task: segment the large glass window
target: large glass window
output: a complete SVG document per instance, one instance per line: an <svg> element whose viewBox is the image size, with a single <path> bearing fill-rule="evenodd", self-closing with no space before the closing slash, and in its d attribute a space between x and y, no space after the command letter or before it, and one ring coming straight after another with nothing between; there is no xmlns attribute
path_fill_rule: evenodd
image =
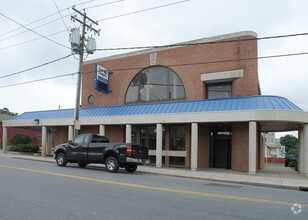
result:
<svg viewBox="0 0 308 220"><path fill-rule="evenodd" d="M181 151L185 151L185 126L183 125L178 125L176 126L170 126L170 150Z"/></svg>
<svg viewBox="0 0 308 220"><path fill-rule="evenodd" d="M185 98L185 90L182 81L174 71L166 67L160 66L151 66L139 72L131 82L128 88L125 99L125 103L149 102L158 101L168 100L183 99Z"/></svg>
<svg viewBox="0 0 308 220"><path fill-rule="evenodd" d="M208 99L221 98L225 98L232 97L232 82L228 83L224 83L212 84L206 84L207 92L207 97Z"/></svg>
<svg viewBox="0 0 308 220"><path fill-rule="evenodd" d="M142 146L143 145L147 146L149 150L156 150L156 126L141 126L140 130L141 132L141 136L140 134L141 140L140 142ZM163 129L163 144L162 149L165 150L165 136L164 127Z"/></svg>

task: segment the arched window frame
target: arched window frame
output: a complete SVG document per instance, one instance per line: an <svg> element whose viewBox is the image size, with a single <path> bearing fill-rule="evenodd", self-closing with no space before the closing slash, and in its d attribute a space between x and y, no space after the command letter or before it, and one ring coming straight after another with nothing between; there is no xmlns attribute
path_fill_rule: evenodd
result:
<svg viewBox="0 0 308 220"><path fill-rule="evenodd" d="M150 66L139 71L131 81L126 91L124 103L126 104L137 103L145 103L161 101L182 100L186 98L186 93L184 85L181 79L177 73L173 70L168 67L160 65L156 65L154 66ZM165 98L154 100L150 98L149 98L148 102L147 100L142 100L142 94L141 96L142 91L141 89L142 85L141 81L145 79L140 78L142 77L141 73L147 72L152 68L165 68L168 75L167 76L167 93ZM175 85L170 82L170 74L173 74L172 77L176 77L176 79L180 84L176 86L180 86L184 88L179 92L184 94L183 95L176 98L171 97L170 87L174 86ZM134 81L136 81L136 88L138 83L137 94L138 98L134 101L127 101L129 89L133 90L131 86ZM133 92L135 91L130 91Z"/></svg>

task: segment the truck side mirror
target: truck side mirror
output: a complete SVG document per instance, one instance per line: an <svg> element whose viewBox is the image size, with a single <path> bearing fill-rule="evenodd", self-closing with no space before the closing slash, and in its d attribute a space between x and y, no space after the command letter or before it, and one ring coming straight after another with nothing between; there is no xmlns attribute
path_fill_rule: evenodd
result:
<svg viewBox="0 0 308 220"><path fill-rule="evenodd" d="M75 145L73 141L71 140L70 139L68 143L71 145Z"/></svg>

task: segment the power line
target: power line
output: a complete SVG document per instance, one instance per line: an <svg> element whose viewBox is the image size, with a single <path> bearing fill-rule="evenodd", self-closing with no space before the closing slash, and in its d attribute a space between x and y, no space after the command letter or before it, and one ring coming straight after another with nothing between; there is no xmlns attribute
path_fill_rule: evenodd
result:
<svg viewBox="0 0 308 220"><path fill-rule="evenodd" d="M55 7L56 7L58 12L65 27L68 33L69 33L69 30L65 22L59 9L57 5L56 0L53 0L53 1L55 5Z"/></svg>
<svg viewBox="0 0 308 220"><path fill-rule="evenodd" d="M42 35L35 31L31 29L30 29L27 27L12 19L0 12L0 16L1 15L11 21L19 25L32 32L52 42L56 44L69 49L72 49L62 44L51 39L46 37L47 36Z"/></svg>
<svg viewBox="0 0 308 220"><path fill-rule="evenodd" d="M138 47L122 48L96 49L99 50L116 50L135 49L148 49L153 48L151 49L160 48L186 46L190 46L204 44L228 43L233 42L246 41L257 40L274 39L288 37L292 37L299 36L308 35L308 33L297 33L299 34L280 35L268 37L255 38L251 38L236 40L219 41L209 42L196 43L182 44L177 44L161 46L156 46ZM70 55L63 57L34 67L21 71L3 76L0 76L0 79L3 78L19 74L28 71L47 65L69 57ZM180 65L168 65L171 66L181 66L190 65L207 64L221 62L242 61L238 59L235 60L232 60L214 61L206 63L202 62L203 63L178 64ZM306 55L306 53L298 53L296 54L289 54L285 55L269 56L264 57L252 58L243 59L241 60L254 59L276 58L278 57L289 56L302 55ZM139 69L143 67L139 67L137 68L131 68L134 69ZM118 69L118 71L121 70L129 70L127 69ZM117 70L112 70L115 71Z"/></svg>
<svg viewBox="0 0 308 220"><path fill-rule="evenodd" d="M167 64L163 66L165 66L169 67L184 66L198 65L211 64L229 62L234 62L251 60L262 59L278 58L283 57L297 56L304 55L308 55L308 52L303 52L301 53L283 54L277 55L273 55L257 57L247 58L236 59L224 60L213 61L201 62L194 63L174 64ZM42 81L59 78L67 76L72 76L78 74L78 72L73 72L75 73L64 74L56 76L45 78L29 81L18 83L1 86L0 87L1 88L3 88L15 86L32 83ZM135 67L119 69L110 69L111 72L118 71L135 70L144 69L148 67L149 66L145 66L141 67ZM91 71L87 72L83 72L82 74L89 74L94 72L95 71Z"/></svg>
<svg viewBox="0 0 308 220"><path fill-rule="evenodd" d="M181 1L168 4L145 9L137 11L131 12L124 14L119 15L101 19L97 21L103 21L112 19L125 16L131 15L147 11L156 9L173 5L178 4L189 1L191 0L183 0L185 1ZM6 49L24 44L35 41L40 39L42 38L39 38L35 39L24 42L18 44L12 45L6 47L0 48L0 50L5 49ZM49 22L33 28L34 29L38 28L56 21L60 19L59 18ZM98 5L89 7L88 8L98 7L103 5L115 3L121 1L119 0L117 1ZM3 39L0 40L0 41L5 40L18 35L16 35ZM59 34L67 31L65 30L56 33L57 34ZM48 37L56 34L55 33L53 34L45 36ZM65 17L70 16L68 15L64 16L62 17ZM21 34L26 32L27 31L20 33ZM125 0L120 0L122 1L124 1ZM86 7L85 9L87 9Z"/></svg>
<svg viewBox="0 0 308 220"><path fill-rule="evenodd" d="M28 26L36 23L45 19L53 16L54 15L58 14L58 12L54 12L56 13L53 13L44 17L29 23L24 26ZM23 27L18 27L20 28L17 28L2 34L0 34L0 36L6 35L13 32L18 30L22 28ZM87 0L89 1L82 2L74 5L76 6L84 4L95 1L97 0ZM61 12L68 9L69 8L66 8L61 10L59 11Z"/></svg>
<svg viewBox="0 0 308 220"><path fill-rule="evenodd" d="M134 12L132 12L120 15L113 16L108 18L100 19L99 18L98 23L99 21L103 21L112 19L125 16L131 15L147 11L156 9L166 7L173 5L174 5L190 1L191 0L185 0L181 1L175 2L172 3L158 6L145 9L136 11Z"/></svg>
<svg viewBox="0 0 308 220"><path fill-rule="evenodd" d="M0 76L0 79L13 76L26 72L32 70L45 66L58 61L65 59L73 55L70 54L64 57L59 58L48 62L34 67L28 68L28 69L13 73L2 76Z"/></svg>
<svg viewBox="0 0 308 220"><path fill-rule="evenodd" d="M98 51L108 51L119 50L123 50L150 49L170 48L174 47L189 46L201 45L208 44L214 44L229 43L247 41L254 41L263 40L274 39L291 37L300 36L304 36L308 35L308 33L296 33L298 34L279 35L275 36L271 36L256 38L249 38L233 40L223 40L213 41L194 43L186 43L174 44L158 46L140 46L132 47L114 48L96 49Z"/></svg>
<svg viewBox="0 0 308 220"><path fill-rule="evenodd" d="M39 79L25 82L18 83L2 86L0 86L0 88L3 88L15 86L28 84L38 82L44 81L52 79L59 78L67 76L73 76L77 74L77 72L72 73L66 74L65 74L51 77Z"/></svg>
<svg viewBox="0 0 308 220"><path fill-rule="evenodd" d="M65 10L65 9L60 10L60 12L58 8L58 12L52 14L36 21L29 24L23 26L29 26L30 24L37 23L37 22L45 19L52 16L57 14L59 13L61 17L62 18L57 18L48 22L42 24L38 26L36 26L30 29L33 30L34 30L47 25L55 22L61 19L62 19L63 23L64 23L63 17L64 18L65 18L75 13L73 13L67 14L69 15L61 16L61 12ZM115 0L117 1L109 2L105 3L88 7L84 8L85 9L89 9L97 7L103 6L120 2L126 0ZM26 30L12 36L9 36L5 38L0 39L0 41L8 40L9 39L18 36L27 32L31 30L26 29L28 30ZM4 34L1 34L0 36L5 35L14 31L11 31ZM61 32L61 33L67 31L67 27L65 24L66 30ZM22 27L15 29L16 30L20 29ZM94 1L96 0L91 0ZM86 1L89 2L91 1ZM46 35L49 36L51 35ZM76 6L75 4L74 6Z"/></svg>
<svg viewBox="0 0 308 220"><path fill-rule="evenodd" d="M42 39L44 38L41 37L37 38L30 40L22 42L17 44L4 47L0 48L0 50L2 50L18 46L28 43L38 40ZM48 35L48 37L56 35L67 31L65 30L58 32Z"/></svg>
<svg viewBox="0 0 308 220"><path fill-rule="evenodd" d="M121 2L126 0L118 0L116 1L105 3L100 4L88 7L84 8L84 11L86 9L90 9L98 7L107 5L116 3Z"/></svg>
<svg viewBox="0 0 308 220"><path fill-rule="evenodd" d="M293 56L308 55L308 52L304 52L300 53L284 54L277 55L273 55L257 57L245 58L234 59L226 60L211 61L201 62L192 63L174 64L165 64L164 66L170 67L185 66L199 65L210 64L220 63L233 62L245 61L252 60L264 59L275 58L286 57ZM111 72L118 71L134 70L139 69L143 69L149 67L147 66L145 67L135 67L119 69L110 69Z"/></svg>

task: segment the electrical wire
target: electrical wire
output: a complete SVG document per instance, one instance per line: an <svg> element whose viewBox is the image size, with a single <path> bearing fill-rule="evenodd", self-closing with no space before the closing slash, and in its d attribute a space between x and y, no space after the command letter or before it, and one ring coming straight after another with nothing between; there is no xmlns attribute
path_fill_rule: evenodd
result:
<svg viewBox="0 0 308 220"><path fill-rule="evenodd" d="M211 61L194 63L174 64L166 64L164 65L168 67L185 66L198 65L211 64L229 62L249 61L250 60L264 59L277 58L284 57L297 56L304 55L308 55L308 52L303 52L301 53L283 54L277 55L273 55L257 57L246 58L236 59L225 60ZM79 73L77 72L73 72L75 73L64 74L56 76L45 78L29 81L12 84L1 86L0 85L0 89L15 86L27 84L37 82L53 79L59 78L67 76L73 76ZM149 66L145 66L141 67L134 67L119 69L110 69L111 72L120 71L135 70L144 69L148 67ZM94 71L90 71L88 72L84 72L81 74L87 74L94 73Z"/></svg>
<svg viewBox="0 0 308 220"><path fill-rule="evenodd" d="M101 19L98 20L98 22L112 19L125 16L131 15L147 11L156 9L173 5L178 4L189 1L191 0L183 0L185 1L181 1L163 5L158 6L141 10L119 15ZM38 38L36 39L24 42L18 44L12 45L6 47L0 48L0 50L6 49L24 44L35 41L40 39L42 38ZM33 28L31 29L35 29L51 23L59 20L59 18L49 22ZM94 6L88 7L90 8L97 7L108 4L116 3L120 1L119 0L117 1L111 2ZM5 40L18 35L15 35L4 39L0 39L0 41ZM65 29L64 31L58 32L57 33L58 34L65 32L67 31ZM54 33L55 34L47 35L45 36L48 37L56 34ZM70 16L68 15L64 16L62 17L65 17ZM26 32L27 31L20 33L21 34ZM89 9L88 8L84 8L87 9Z"/></svg>
<svg viewBox="0 0 308 220"><path fill-rule="evenodd" d="M59 9L57 5L56 0L53 0L53 1L55 5L55 7L56 7L58 12L65 27L69 35L69 30L65 22Z"/></svg>
<svg viewBox="0 0 308 220"><path fill-rule="evenodd" d="M53 79L60 78L67 76L73 76L77 74L78 74L78 72L74 72L74 73L65 74L51 77L39 79L25 82L18 83L2 86L0 86L0 88L3 88L15 86L28 84L38 82L49 80Z"/></svg>
<svg viewBox="0 0 308 220"><path fill-rule="evenodd" d="M308 35L308 33L300 33L296 34L282 35L267 37L255 38L251 38L235 40L220 41L208 42L197 43L185 44L177 44L161 46L154 46L140 47L120 48L97 49L98 51L103 50L115 50L136 49L144 49L167 48L183 46L191 46L205 44L206 44L227 43L245 41L257 40L274 39L288 37L292 37L299 36ZM38 66L33 67L26 70L21 71L3 76L0 76L0 79L3 78L16 75L21 73L35 69L67 58L72 55L70 53L70 55L45 63ZM305 53L296 53L298 54L277 55L278 56L268 57L248 58L249 59L256 59L273 58L286 56L305 55L307 54ZM189 65L208 64L218 62L242 61L238 59L235 60L232 60L216 61L205 63L204 62L200 63L183 64L179 64L180 66ZM127 69L116 69L118 70L114 70L112 71L129 70ZM131 68L134 69L139 69L143 67L139 67L137 68ZM178 66L176 65L168 65L171 66ZM241 59L244 60L248 60L246 59Z"/></svg>
<svg viewBox="0 0 308 220"><path fill-rule="evenodd" d="M48 65L52 63L54 63L61 60L65 59L73 55L71 54L68 55L57 59L56 59L40 65L33 67L17 72L5 75L4 76L0 76L0 79L13 76L26 72L32 70Z"/></svg>
<svg viewBox="0 0 308 220"><path fill-rule="evenodd" d="M46 39L56 44L66 48L68 49L72 49L71 48L64 45L49 38L27 27L12 19L0 12L0 16L1 15L7 19L23 27L36 34L37 35L41 36L41 37Z"/></svg>
<svg viewBox="0 0 308 220"><path fill-rule="evenodd" d="M38 26L36 26L30 29L34 30L47 25L55 22L61 19L62 19L63 23L64 23L63 17L64 18L71 16L75 13L71 13L67 15L63 16L61 16L61 12L65 10L64 8L56 13L54 13L50 15L29 24L23 26L29 26L29 25L37 22L52 16L57 14L59 13L61 17L62 18L57 18L48 22L42 24ZM117 3L126 0L115 0L117 1L109 2L97 5L84 8L84 10L107 5ZM29 31L28 29L12 36L9 36L5 38L0 39L0 41L2 41L10 39L14 37L16 37L23 34L28 32ZM67 31L67 27L65 24L66 30L61 32L61 33ZM7 33L0 35L1 36L10 33L10 32L7 32ZM21 27L17 29L14 30L17 30L21 28ZM49 36L51 35L47 35L47 37ZM96 0L91 0L94 1ZM75 4L74 6L76 6ZM14 31L10 31L12 32Z"/></svg>
<svg viewBox="0 0 308 220"><path fill-rule="evenodd" d="M88 7L84 8L84 10L89 9L95 8L98 7L107 5L116 3L121 2L126 0L118 0L116 1L105 3L100 4Z"/></svg>
<svg viewBox="0 0 308 220"><path fill-rule="evenodd" d="M40 37L38 38L37 38L30 40L19 43L14 45L10 45L5 47L0 48L0 50L2 50L18 46L23 45L27 43L28 43L39 40L43 39L44 38ZM50 35L48 35L48 37L56 35L61 33L66 32L66 30L62 30L62 31L55 33L54 33Z"/></svg>
<svg viewBox="0 0 308 220"><path fill-rule="evenodd" d="M147 11L156 9L166 7L173 5L174 5L190 1L191 0L184 0L182 1L174 2L172 3L158 6L145 9L139 10L134 12L126 13L127 14L118 15L102 19L97 20L99 23L99 21L103 21L112 19L121 17L135 14Z"/></svg>
<svg viewBox="0 0 308 220"><path fill-rule="evenodd" d="M215 44L230 43L248 41L254 41L263 40L274 39L291 37L300 36L304 36L308 35L308 33L296 33L298 34L294 34L282 35L272 36L256 38L248 38L233 40L227 40L213 41L194 43L188 43L174 44L159 46L139 46L133 47L113 48L108 48L101 49L99 48L95 50L97 51L106 51L123 50L150 49L173 48L172 47L192 46L210 44Z"/></svg>
<svg viewBox="0 0 308 220"><path fill-rule="evenodd" d="M166 64L164 65L168 67L187 66L198 65L213 64L217 63L236 62L243 61L256 60L263 59L276 58L293 56L308 55L308 52L303 52L301 53L283 54L277 55L273 55L257 57L245 58L234 59L226 60L211 61L201 62L192 63L174 64ZM148 66L144 67L135 67L119 69L112 69L109 71L113 72L118 71L123 71L140 69L144 69L148 67Z"/></svg>
<svg viewBox="0 0 308 220"><path fill-rule="evenodd" d="M29 26L38 22L46 19L47 18L52 17L54 15L58 14L58 12L54 12L56 13L53 13L44 17L29 23L23 26ZM13 32L18 30L22 28L23 27L18 27L20 28L17 28L2 34L0 34L0 36L6 35ZM87 1L75 4L74 6L76 6L84 4L95 1L97 0L89 0ZM62 11L69 9L67 8L60 10L60 12L64 12ZM49 24L48 22L47 24Z"/></svg>

